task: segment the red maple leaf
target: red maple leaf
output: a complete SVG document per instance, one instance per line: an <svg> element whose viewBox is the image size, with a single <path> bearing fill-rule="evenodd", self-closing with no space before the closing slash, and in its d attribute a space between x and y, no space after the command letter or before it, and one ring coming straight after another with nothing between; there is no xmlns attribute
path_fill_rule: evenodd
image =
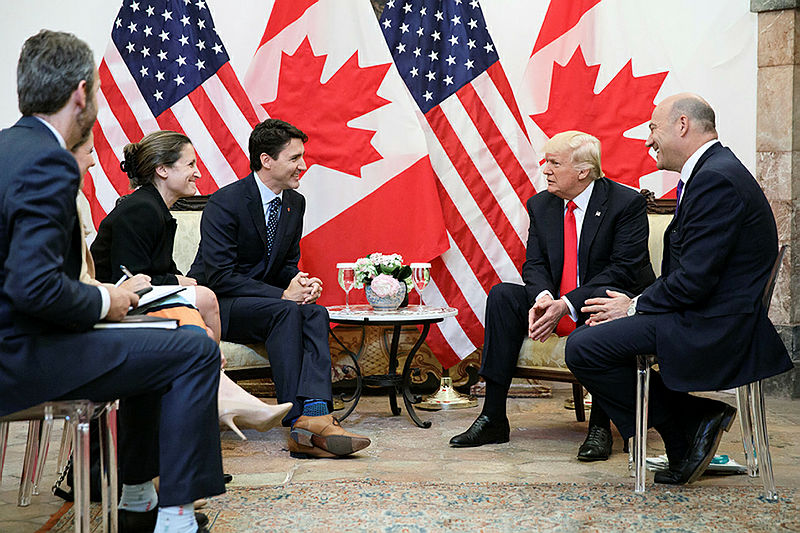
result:
<svg viewBox="0 0 800 533"><path fill-rule="evenodd" d="M376 92L391 64L384 64L361 68L358 64L358 52L354 53L326 83L319 82L327 55L315 56L307 37L298 48L294 55L282 54L277 95L274 101L262 104L269 116L290 122L308 135L305 160L308 166L319 164L355 176L360 176L360 167L381 159L381 155L370 144L375 131L347 126L350 121L391 102L378 96Z"/></svg>
<svg viewBox="0 0 800 533"><path fill-rule="evenodd" d="M548 108L546 112L530 116L548 137L565 130L579 130L595 135L602 143L602 169L611 180L639 188L639 178L656 170L655 162L641 140L623 137L624 132L649 120L655 106L653 101L668 72L663 72L637 77L632 75L631 60L626 64L598 95L593 92L600 65L588 66L579 46L566 66L554 64Z"/></svg>

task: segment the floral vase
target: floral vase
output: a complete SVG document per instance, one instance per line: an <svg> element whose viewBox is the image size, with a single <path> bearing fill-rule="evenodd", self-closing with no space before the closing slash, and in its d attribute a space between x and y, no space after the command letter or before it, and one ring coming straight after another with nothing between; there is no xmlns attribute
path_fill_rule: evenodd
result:
<svg viewBox="0 0 800 533"><path fill-rule="evenodd" d="M370 285L365 285L365 292L366 298L371 307L376 311L393 311L397 309L407 296L407 288L405 283L400 282L400 289L393 295L381 297L374 293Z"/></svg>

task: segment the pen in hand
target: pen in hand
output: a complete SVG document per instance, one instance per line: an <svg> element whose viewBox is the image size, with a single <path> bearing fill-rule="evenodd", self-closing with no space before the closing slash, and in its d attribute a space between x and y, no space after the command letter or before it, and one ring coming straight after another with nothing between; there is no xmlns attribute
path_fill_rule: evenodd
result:
<svg viewBox="0 0 800 533"><path fill-rule="evenodd" d="M116 282L115 287L119 287L123 282L130 278L134 277L134 274L124 265L120 265L120 269L123 273L122 277Z"/></svg>

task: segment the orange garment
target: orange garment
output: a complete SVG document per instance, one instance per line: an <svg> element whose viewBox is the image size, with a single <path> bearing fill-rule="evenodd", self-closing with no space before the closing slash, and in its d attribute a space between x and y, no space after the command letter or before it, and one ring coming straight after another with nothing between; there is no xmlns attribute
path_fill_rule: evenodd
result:
<svg viewBox="0 0 800 533"><path fill-rule="evenodd" d="M198 310L192 307L184 306L175 306L173 307L168 307L146 313L147 315L165 318L177 319L180 326L193 325L201 328L207 330L206 325L201 316Z"/></svg>

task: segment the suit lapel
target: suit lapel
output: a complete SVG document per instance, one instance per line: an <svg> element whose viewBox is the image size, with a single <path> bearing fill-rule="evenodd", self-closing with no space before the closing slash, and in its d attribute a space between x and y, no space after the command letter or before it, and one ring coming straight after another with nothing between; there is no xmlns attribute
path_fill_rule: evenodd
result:
<svg viewBox="0 0 800 533"><path fill-rule="evenodd" d="M605 215L607 198L608 198L608 184L601 178L596 181L585 213L581 230L578 255L579 273L581 283L583 283L588 269L588 264L589 252L591 245Z"/></svg>
<svg viewBox="0 0 800 533"><path fill-rule="evenodd" d="M563 269L564 251L564 233L563 229L564 209L564 204L562 199L552 194L547 206L547 211L545 216L546 226L546 248L548 253L551 271L556 287L560 284L555 280L559 280Z"/></svg>
<svg viewBox="0 0 800 533"><path fill-rule="evenodd" d="M252 174L244 179L248 180L246 188L246 202L249 213L261 239L262 244L266 247L266 222L260 193L259 193L257 184L255 183L256 175Z"/></svg>
<svg viewBox="0 0 800 533"><path fill-rule="evenodd" d="M662 276L669 272L670 264L670 248L669 244L671 235L678 223L679 218L682 219L685 214L685 210L678 210L675 214L666 229L663 239L664 245L662 257ZM717 142L709 147L698 160L693 169L691 174L684 187L682 194L682 200L681 204L685 204L688 195L691 188L692 180L699 170L708 159L719 151L724 149L720 142Z"/></svg>

